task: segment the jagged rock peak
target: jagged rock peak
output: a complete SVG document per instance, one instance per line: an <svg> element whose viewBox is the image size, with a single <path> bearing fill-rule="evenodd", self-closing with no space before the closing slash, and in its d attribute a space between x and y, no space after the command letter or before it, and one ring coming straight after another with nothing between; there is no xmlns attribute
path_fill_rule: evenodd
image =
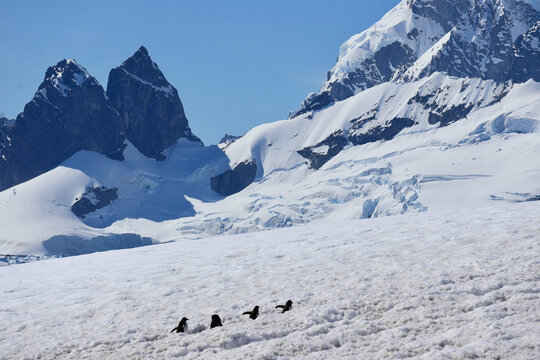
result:
<svg viewBox="0 0 540 360"><path fill-rule="evenodd" d="M167 81L157 65L150 57L147 49L142 45L135 53L118 67L115 69L120 69L129 75L143 82L146 82L157 87L161 87L163 92L164 91L172 95L174 95L174 89L171 84Z"/></svg>
<svg viewBox="0 0 540 360"><path fill-rule="evenodd" d="M173 145L180 138L185 138L191 141L201 142L196 136L191 133L185 113L177 91L166 79L156 64L151 59L146 48L141 46L134 54L119 66L111 70L108 81L107 95L119 113L126 136L139 151L145 155L160 160L165 159L164 150Z"/></svg>
<svg viewBox="0 0 540 360"><path fill-rule="evenodd" d="M137 51L138 52L142 53L144 55L148 56L149 54L148 55L148 51L142 44Z"/></svg>
<svg viewBox="0 0 540 360"><path fill-rule="evenodd" d="M67 96L71 88L82 86L86 81L90 81L92 85L100 85L95 78L91 76L85 68L72 59L65 59L48 68L46 72L44 80L39 87L36 95L47 96L42 90L45 89L54 89L62 96Z"/></svg>
<svg viewBox="0 0 540 360"><path fill-rule="evenodd" d="M64 60L48 68L44 79L32 100L26 104L23 112L19 114L16 120L0 131L0 191L30 179L52 169L80 150L93 151L107 156L112 159L122 160L125 139L118 113L107 98L101 85L80 65L73 60Z"/></svg>

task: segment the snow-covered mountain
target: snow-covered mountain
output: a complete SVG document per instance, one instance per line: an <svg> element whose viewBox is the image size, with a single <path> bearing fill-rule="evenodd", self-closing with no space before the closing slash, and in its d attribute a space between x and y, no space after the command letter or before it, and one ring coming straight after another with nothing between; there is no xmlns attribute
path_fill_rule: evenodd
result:
<svg viewBox="0 0 540 360"><path fill-rule="evenodd" d="M317 94L313 93L309 95L298 110L291 113L290 118L314 109L320 109L376 85L389 81L411 81L439 72L458 77L471 77L501 81L511 80L522 82L530 78L540 81L540 53L538 49L538 29L540 25L540 14L534 7L539 4L534 1L508 0L402 0L399 4L369 29L352 37L341 46L336 66L328 73L328 79Z"/></svg>
<svg viewBox="0 0 540 360"><path fill-rule="evenodd" d="M111 121L121 124L117 149L124 149L117 158L103 149L79 144L79 151L61 160L61 165L26 182L11 180L16 185L0 193L0 254L73 254L224 233L238 233L308 223L365 218L422 211L487 206L495 202L536 200L540 195L539 173L540 133L539 33L540 15L534 2L511 0L404 0L369 29L351 38L341 47L338 61L318 94L311 94L289 119L258 126L240 138L228 139L218 146L205 146L191 134L176 90L169 84L143 47L111 73L106 96L100 86L104 109L114 109ZM3 160L14 165L15 131L22 117L0 128ZM64 81L50 84L57 95L67 99L74 90ZM95 84L89 74L85 83Z"/></svg>

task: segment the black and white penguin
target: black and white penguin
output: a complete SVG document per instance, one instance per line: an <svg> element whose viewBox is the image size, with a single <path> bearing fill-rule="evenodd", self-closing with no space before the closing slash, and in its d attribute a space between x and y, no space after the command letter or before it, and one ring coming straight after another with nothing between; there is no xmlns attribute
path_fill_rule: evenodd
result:
<svg viewBox="0 0 540 360"><path fill-rule="evenodd" d="M220 317L216 314L212 315L210 328L219 327L223 326L222 325Z"/></svg>
<svg viewBox="0 0 540 360"><path fill-rule="evenodd" d="M183 317L179 323L177 327L174 328L171 332L172 334L175 330L178 333L183 332L187 332L188 328L187 322L188 318L184 317Z"/></svg>
<svg viewBox="0 0 540 360"><path fill-rule="evenodd" d="M286 312L287 311L291 310L293 302L290 300L289 300L284 304L286 305L278 305L274 308L281 308L283 309L282 313Z"/></svg>
<svg viewBox="0 0 540 360"><path fill-rule="evenodd" d="M254 320L258 317L259 313L259 306L255 306L252 311L248 311L243 313L243 315L249 315L250 318Z"/></svg>

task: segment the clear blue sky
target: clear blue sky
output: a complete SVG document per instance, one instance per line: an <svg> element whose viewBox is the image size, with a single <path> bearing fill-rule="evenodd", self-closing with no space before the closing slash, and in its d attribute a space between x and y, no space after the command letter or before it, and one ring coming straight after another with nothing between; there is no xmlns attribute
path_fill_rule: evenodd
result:
<svg viewBox="0 0 540 360"><path fill-rule="evenodd" d="M340 45L351 36L367 28L397 4L400 0L312 0L308 1L288 0L144 1L136 0L48 1L0 0L0 114L12 118L21 112L43 80L46 68L65 58L74 58L85 67L105 88L109 70L120 64L143 44L170 83L178 89L192 130L207 144L216 143L225 133L242 134L257 125L286 118L289 111L294 110L309 92L318 90L335 62Z"/></svg>

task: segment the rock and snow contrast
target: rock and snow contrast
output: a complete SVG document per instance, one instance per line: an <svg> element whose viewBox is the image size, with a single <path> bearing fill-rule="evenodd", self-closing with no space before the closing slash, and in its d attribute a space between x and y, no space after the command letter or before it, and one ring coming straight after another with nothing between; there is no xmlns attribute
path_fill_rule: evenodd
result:
<svg viewBox="0 0 540 360"><path fill-rule="evenodd" d="M313 110L320 109L376 85L389 81L399 82L415 80L437 72L459 77L475 77L500 81L512 80L521 82L531 78L540 81L540 54L538 44L538 29L540 18L538 2L517 0L403 0L379 21L367 30L350 38L341 47L336 65L328 74L328 79L318 93L310 94L298 110L291 113L291 117Z"/></svg>
<svg viewBox="0 0 540 360"><path fill-rule="evenodd" d="M0 358L73 359L376 359L537 359L539 354L540 274L539 223L540 201L509 204L498 202L487 208L431 212L290 228L197 240L188 240L128 250L104 252L0 268ZM188 318L189 332L179 334L170 332L184 316ZM240 314L256 305L260 305L260 316L254 321ZM293 309L283 314L273 307L293 299ZM211 314L221 316L223 327L209 329Z"/></svg>
<svg viewBox="0 0 540 360"><path fill-rule="evenodd" d="M225 135L218 145L204 145L191 131L177 90L169 83L144 46L110 73L106 91L78 62L66 59L49 68L34 97L16 119L0 119L0 359L22 358L119 359L359 359L536 359L540 358L540 159L540 3L536 0L403 0L377 23L343 43L336 64L318 93L311 93L288 119L255 127L242 136ZM189 318L187 333L169 333L183 316ZM293 310L282 314L274 306L292 298ZM254 322L241 313L260 305L260 316ZM210 317L218 313L224 326L210 330Z"/></svg>
<svg viewBox="0 0 540 360"><path fill-rule="evenodd" d="M106 91L78 63L67 59L50 68L36 95L15 121L0 118L0 255L62 256L223 234L236 234L309 223L322 223L437 210L462 209L539 199L540 149L539 14L535 1L503 0L404 0L372 27L346 41L340 50L338 60L319 92L309 95L300 109L285 120L258 126L239 138L228 136L218 145L205 146L191 132L178 94L143 47L111 73Z"/></svg>

